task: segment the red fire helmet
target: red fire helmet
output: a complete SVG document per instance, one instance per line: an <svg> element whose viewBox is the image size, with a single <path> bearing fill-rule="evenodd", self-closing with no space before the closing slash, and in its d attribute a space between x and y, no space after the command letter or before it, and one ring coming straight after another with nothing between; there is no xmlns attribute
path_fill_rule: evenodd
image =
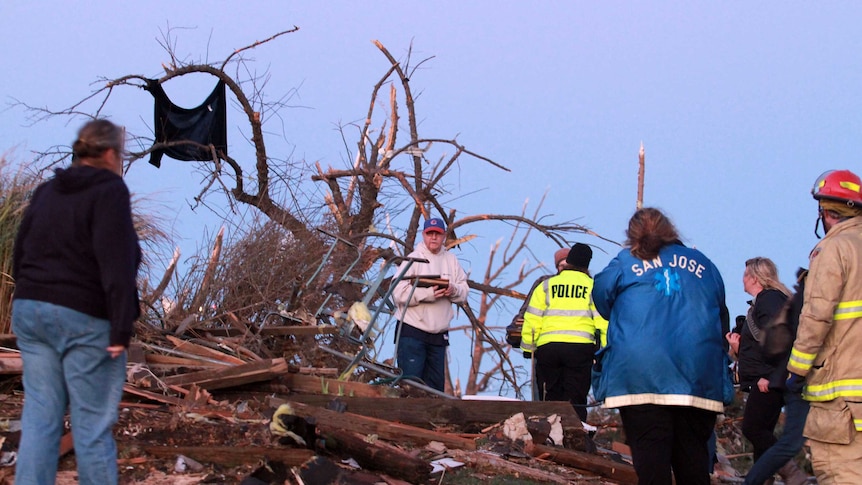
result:
<svg viewBox="0 0 862 485"><path fill-rule="evenodd" d="M859 176L848 170L831 170L824 173L818 177L811 191L814 198L818 200L823 199L827 199L845 202L852 206L857 205L862 206L862 193L859 192L862 187L862 181Z"/></svg>

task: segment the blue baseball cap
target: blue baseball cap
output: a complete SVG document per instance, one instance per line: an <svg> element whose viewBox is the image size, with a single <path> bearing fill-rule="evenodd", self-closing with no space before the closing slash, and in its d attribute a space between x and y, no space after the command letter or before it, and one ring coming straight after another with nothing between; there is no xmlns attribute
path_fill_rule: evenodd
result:
<svg viewBox="0 0 862 485"><path fill-rule="evenodd" d="M424 226L423 233L432 232L436 232L445 233L446 229L445 224L442 219L438 218L432 218L425 221Z"/></svg>

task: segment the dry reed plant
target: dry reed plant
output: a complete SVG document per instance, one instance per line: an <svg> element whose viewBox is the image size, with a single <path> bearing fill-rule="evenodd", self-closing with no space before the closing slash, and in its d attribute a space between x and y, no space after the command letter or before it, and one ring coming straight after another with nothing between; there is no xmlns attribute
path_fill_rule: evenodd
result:
<svg viewBox="0 0 862 485"><path fill-rule="evenodd" d="M16 234L29 198L32 192L41 180L39 176L30 171L28 166L13 163L4 155L0 155L0 333L6 334L11 333L11 305L14 288L14 281L12 277L13 251Z"/></svg>

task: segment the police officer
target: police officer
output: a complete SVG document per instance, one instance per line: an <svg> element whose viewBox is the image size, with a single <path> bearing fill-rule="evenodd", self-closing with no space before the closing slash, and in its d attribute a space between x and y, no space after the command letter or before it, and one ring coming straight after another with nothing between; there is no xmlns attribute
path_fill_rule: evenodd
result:
<svg viewBox="0 0 862 485"><path fill-rule="evenodd" d="M570 401L582 421L586 422L587 412L586 405L596 344L596 328L606 328L606 323L595 309L591 296L593 284L588 268L592 257L592 250L587 244L577 243L571 249L566 258L566 267L557 275L546 280L534 290L524 317L521 348L525 352L530 352L535 360L536 379L539 399L547 401Z"/></svg>
<svg viewBox="0 0 862 485"><path fill-rule="evenodd" d="M554 254L554 265L557 273L551 274L543 275L536 279L532 285L525 300L510 324L506 329L506 340L513 348L519 348L521 344L521 333L524 320L524 315L529 305L533 293L538 286L544 281L552 277L562 271L566 264L565 260L571 248L563 248L557 250Z"/></svg>

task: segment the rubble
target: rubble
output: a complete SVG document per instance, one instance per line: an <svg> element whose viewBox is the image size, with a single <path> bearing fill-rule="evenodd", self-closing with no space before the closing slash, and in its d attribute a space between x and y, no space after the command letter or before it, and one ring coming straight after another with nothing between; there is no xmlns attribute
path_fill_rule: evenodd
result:
<svg viewBox="0 0 862 485"><path fill-rule="evenodd" d="M230 336L194 331L184 335L143 333L130 351L129 368L116 434L123 483L355 483L357 473L382 483L455 483L440 479L446 474L453 478L452 463L460 463L460 473L487 475L510 475L537 482L568 483L634 483L632 466L584 450L589 437L568 403L445 399L412 387L408 381L385 385L335 379L338 367L297 367L272 350L266 357L238 350L243 344ZM293 414L314 426L317 438L304 446L284 443L269 429L277 407L289 403ZM24 394L20 389L20 359L10 347L0 358L8 386L16 387L0 401L0 416L9 422L19 420ZM269 326L269 337L283 341L273 347L301 345L322 330ZM503 423L517 415L525 424L531 419L545 423L544 432L525 426L520 437L506 438ZM70 431L64 436L61 469L64 475L75 468ZM2 451L15 451L20 431L9 426ZM15 466L0 468L0 476L10 484ZM554 446L549 436L552 426L560 446ZM341 462L352 458L359 470ZM331 476L324 478L316 470L328 469ZM301 477L316 476L309 482Z"/></svg>

